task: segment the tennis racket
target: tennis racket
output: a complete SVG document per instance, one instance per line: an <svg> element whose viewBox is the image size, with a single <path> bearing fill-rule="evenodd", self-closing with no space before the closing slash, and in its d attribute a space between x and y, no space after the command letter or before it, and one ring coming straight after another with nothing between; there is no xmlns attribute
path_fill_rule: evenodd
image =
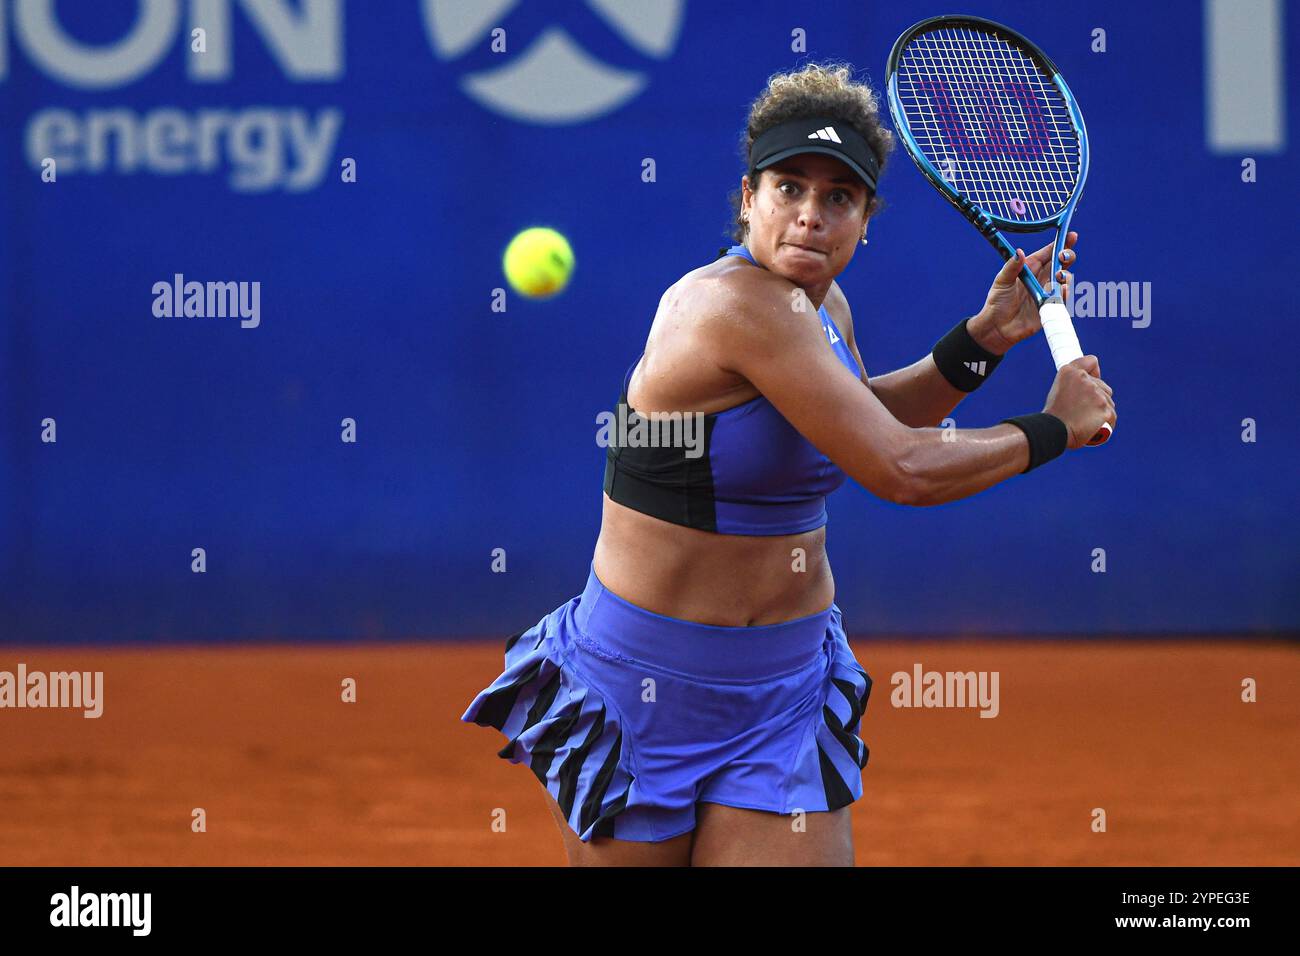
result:
<svg viewBox="0 0 1300 956"><path fill-rule="evenodd" d="M1045 290L1030 269L1022 268L1019 278L1037 302L1043 330L1057 369L1084 354L1054 275L1086 177L1089 157L1086 129L1079 107L1055 65L1038 46L1005 25L974 16L940 16L921 21L904 32L893 45L887 65L887 96L893 121L906 152L931 184L984 236L1005 261L1015 257L1015 249L1003 233L1031 233L1056 228L1049 285ZM1109 439L1113 427L1108 422L1087 444L1098 445Z"/></svg>

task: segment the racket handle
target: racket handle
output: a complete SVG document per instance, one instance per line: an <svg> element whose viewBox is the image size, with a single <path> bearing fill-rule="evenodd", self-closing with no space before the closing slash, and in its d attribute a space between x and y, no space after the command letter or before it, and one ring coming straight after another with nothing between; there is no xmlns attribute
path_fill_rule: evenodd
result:
<svg viewBox="0 0 1300 956"><path fill-rule="evenodd" d="M1082 357L1083 353L1067 309L1061 301L1056 299L1049 299L1040 306L1039 310L1042 327L1057 370L1070 362Z"/></svg>
<svg viewBox="0 0 1300 956"><path fill-rule="evenodd" d="M1065 365L1081 357L1083 353L1068 310L1060 299L1053 298L1044 302L1039 308L1041 322L1057 371ZM1103 423L1101 429L1086 443L1091 446L1100 445L1109 439L1113 431L1111 423Z"/></svg>

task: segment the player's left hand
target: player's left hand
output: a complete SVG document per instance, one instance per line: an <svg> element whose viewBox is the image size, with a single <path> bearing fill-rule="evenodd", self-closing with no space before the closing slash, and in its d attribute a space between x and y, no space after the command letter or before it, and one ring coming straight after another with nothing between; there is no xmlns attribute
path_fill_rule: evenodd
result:
<svg viewBox="0 0 1300 956"><path fill-rule="evenodd" d="M1006 262L995 278L988 294L984 308L968 324L968 332L988 351L1003 354L1014 344L1030 337L1042 329L1037 304L1019 279L1020 269L1027 264L1044 288L1048 283L1048 273L1054 245L1049 243L1027 257L1018 248L1016 256ZM1057 270L1056 279L1061 285L1062 296L1068 301L1072 275L1067 269L1075 264L1077 256L1074 250L1078 236L1077 232L1069 232L1060 259L1061 269Z"/></svg>

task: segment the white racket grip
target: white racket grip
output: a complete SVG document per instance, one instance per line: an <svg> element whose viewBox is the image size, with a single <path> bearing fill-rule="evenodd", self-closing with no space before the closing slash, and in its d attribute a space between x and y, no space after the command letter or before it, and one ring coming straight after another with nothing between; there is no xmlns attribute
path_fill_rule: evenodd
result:
<svg viewBox="0 0 1300 956"><path fill-rule="evenodd" d="M1058 371L1066 364L1083 356L1079 341L1067 309L1060 300L1050 299L1042 304L1039 309L1042 327Z"/></svg>
<svg viewBox="0 0 1300 956"><path fill-rule="evenodd" d="M1041 305L1039 310L1042 327L1058 371L1066 364L1081 357L1083 353L1066 306L1059 299L1050 299ZM1087 444L1098 445L1107 441L1113 431L1111 424L1103 421L1101 429Z"/></svg>

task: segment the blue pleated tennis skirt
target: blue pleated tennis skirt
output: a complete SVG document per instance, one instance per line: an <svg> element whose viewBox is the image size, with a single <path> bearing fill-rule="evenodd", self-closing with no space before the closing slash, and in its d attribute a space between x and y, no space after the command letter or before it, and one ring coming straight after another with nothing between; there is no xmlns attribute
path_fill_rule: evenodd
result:
<svg viewBox="0 0 1300 956"><path fill-rule="evenodd" d="M505 643L505 671L473 700L461 720L498 729L509 739L498 755L514 763L525 763L554 797L572 829L584 842L596 837L655 842L669 839L694 829L696 803L708 802L785 814L836 810L860 798L868 748L857 735L872 683L848 646L837 605L805 618L757 627L712 626L663 616L634 605L603 587L592 569L584 591Z"/></svg>

